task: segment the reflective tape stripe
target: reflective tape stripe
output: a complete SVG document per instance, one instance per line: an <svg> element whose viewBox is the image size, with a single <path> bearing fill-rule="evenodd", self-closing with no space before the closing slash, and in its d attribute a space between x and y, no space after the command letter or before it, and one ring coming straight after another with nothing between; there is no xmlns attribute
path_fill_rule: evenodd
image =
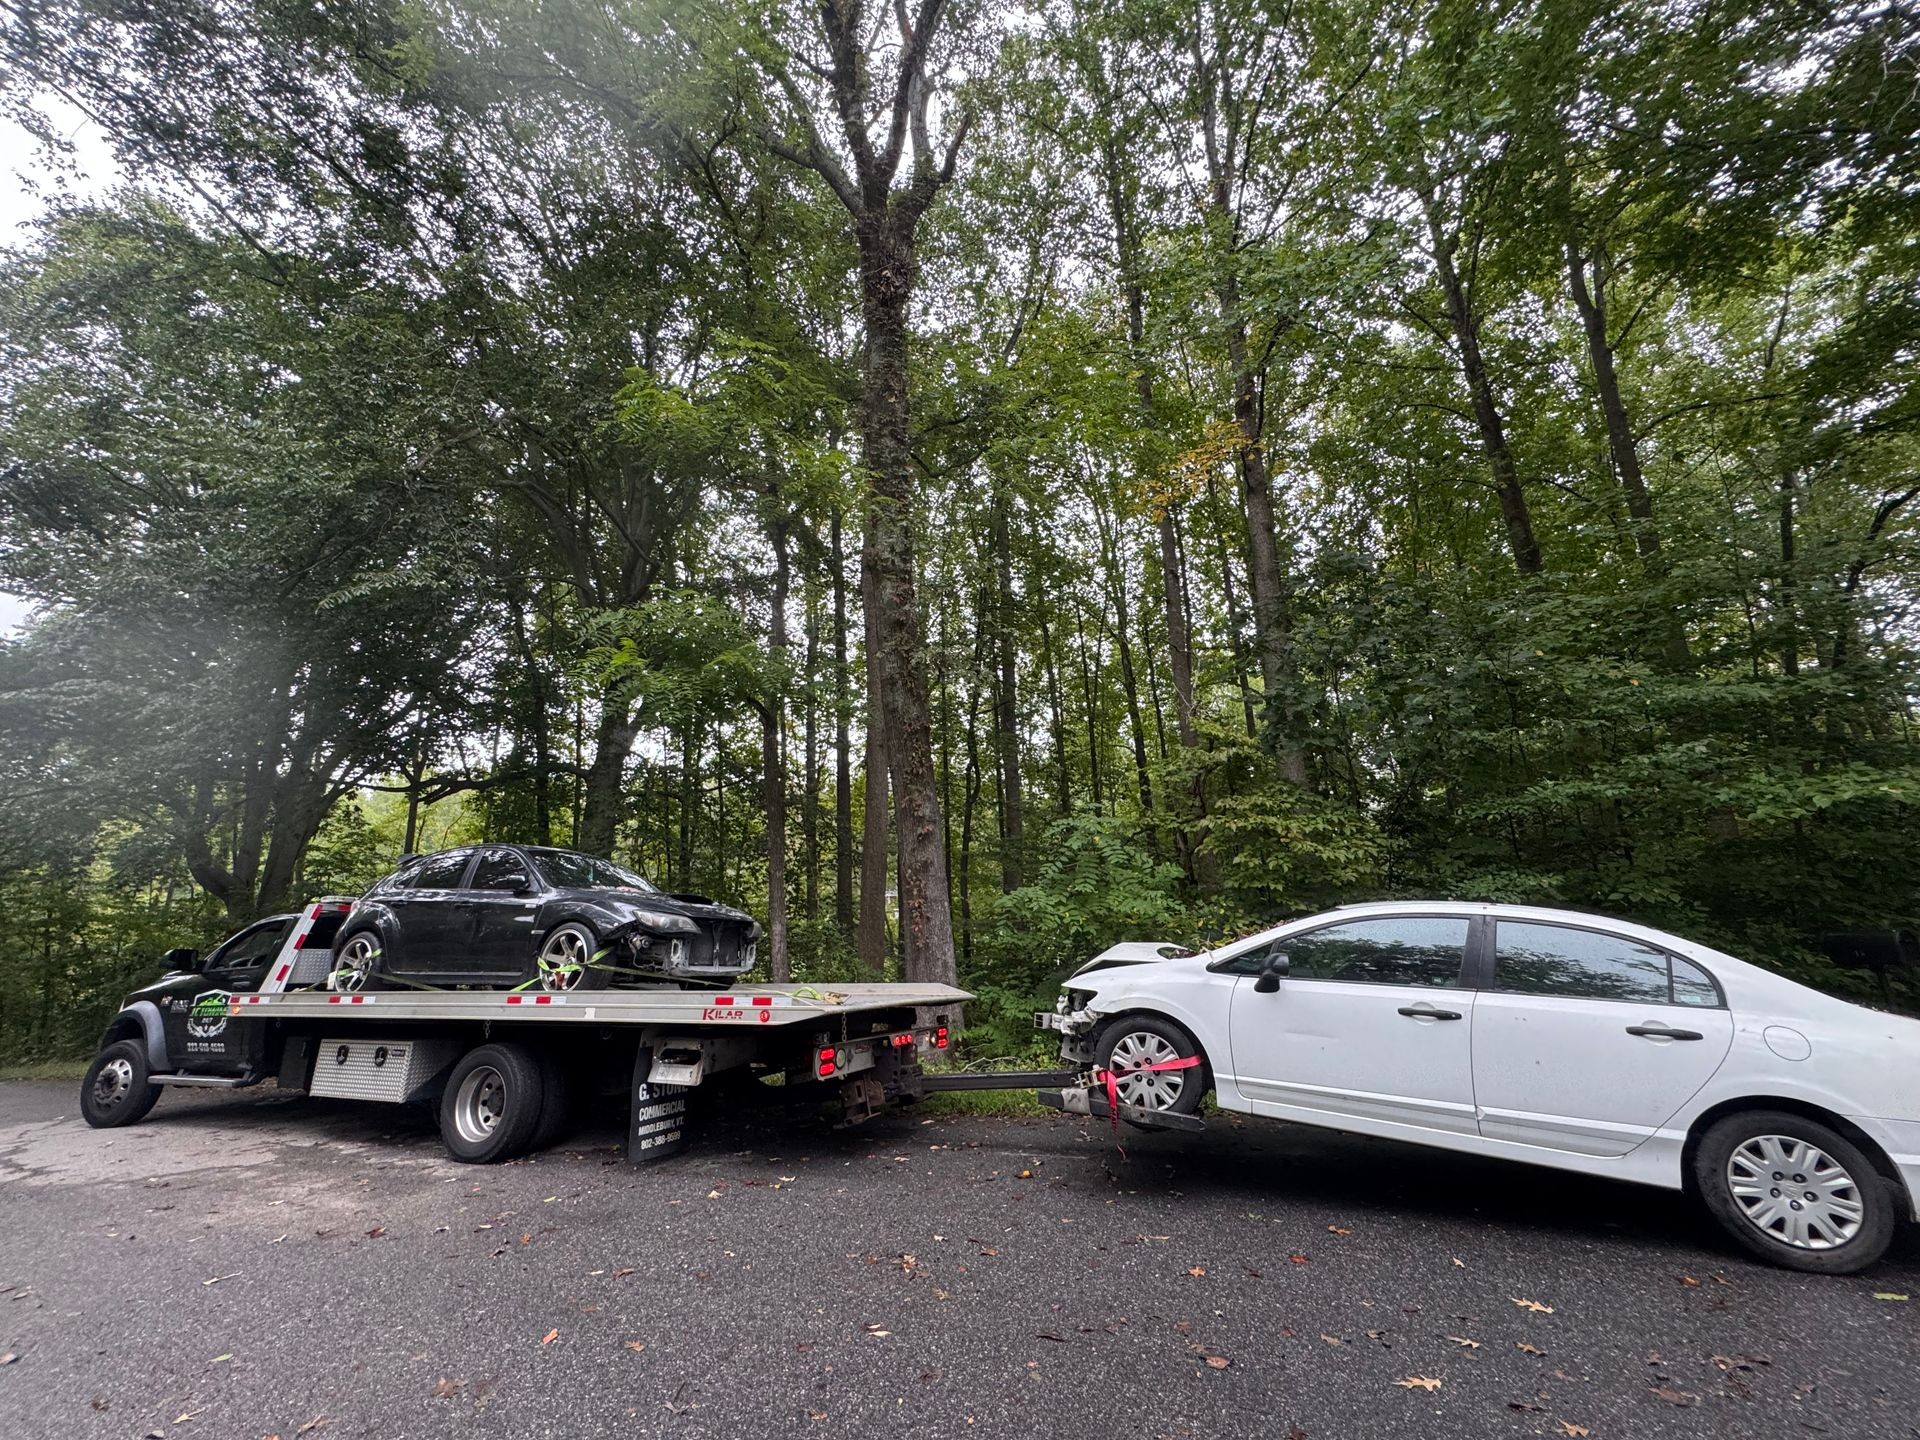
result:
<svg viewBox="0 0 1920 1440"><path fill-rule="evenodd" d="M531 995L515 993L509 993L504 998L507 1005L520 1005L524 1004L543 1005L565 1004L567 997L548 994Z"/></svg>

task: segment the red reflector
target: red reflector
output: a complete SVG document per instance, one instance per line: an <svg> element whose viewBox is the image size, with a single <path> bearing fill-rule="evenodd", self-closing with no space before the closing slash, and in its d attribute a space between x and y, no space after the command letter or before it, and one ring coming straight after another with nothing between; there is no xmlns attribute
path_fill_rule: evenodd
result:
<svg viewBox="0 0 1920 1440"><path fill-rule="evenodd" d="M765 1007L773 1005L773 1001L772 997L753 997L750 1003L754 1006Z"/></svg>
<svg viewBox="0 0 1920 1440"><path fill-rule="evenodd" d="M284 981L292 967L284 964L279 967L275 973L274 978L276 982Z"/></svg>
<svg viewBox="0 0 1920 1440"><path fill-rule="evenodd" d="M716 997L713 1002L714 1007L732 1007L735 1003L735 998L730 995Z"/></svg>

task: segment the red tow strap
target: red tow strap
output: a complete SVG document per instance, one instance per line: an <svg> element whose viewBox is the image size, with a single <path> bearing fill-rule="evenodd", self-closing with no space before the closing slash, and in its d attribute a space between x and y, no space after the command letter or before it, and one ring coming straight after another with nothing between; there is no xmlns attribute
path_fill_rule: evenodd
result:
<svg viewBox="0 0 1920 1440"><path fill-rule="evenodd" d="M1109 1105L1111 1126L1118 1134L1118 1112L1119 1104L1117 1079L1136 1074L1182 1070L1197 1067L1202 1059L1197 1055L1132 1068L1122 1071L1104 1069L1096 1071L1094 1079L1103 1085Z"/></svg>

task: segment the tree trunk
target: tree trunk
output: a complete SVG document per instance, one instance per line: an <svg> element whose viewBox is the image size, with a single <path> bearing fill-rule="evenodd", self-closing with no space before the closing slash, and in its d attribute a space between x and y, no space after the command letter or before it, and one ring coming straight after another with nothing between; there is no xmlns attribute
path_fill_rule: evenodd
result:
<svg viewBox="0 0 1920 1440"><path fill-rule="evenodd" d="M783 516L769 525L769 536L775 557L769 632L769 659L778 678L767 694L762 711L763 805L767 834L768 962L771 983L784 984L791 980L789 949L786 872L787 852L786 778L784 754L784 669L788 647L786 613L790 574L787 521Z"/></svg>
<svg viewBox="0 0 1920 1440"><path fill-rule="evenodd" d="M1482 448L1493 478L1515 567L1525 577L1544 572L1543 557L1532 527L1530 510L1505 430L1505 424L1480 345L1478 318L1472 309L1454 261L1456 241L1444 232L1436 197L1430 191L1422 194L1432 246L1431 254L1446 303L1448 317L1456 342L1458 360L1469 391Z"/></svg>
<svg viewBox="0 0 1920 1440"><path fill-rule="evenodd" d="M850 738L851 707L844 545L841 514L837 508L831 516L831 545L834 624L835 815L835 922L844 935L853 934L853 871L854 849L852 822Z"/></svg>
<svg viewBox="0 0 1920 1440"><path fill-rule="evenodd" d="M997 680L995 688L995 742L1001 847L1002 891L1011 892L1023 884L1024 814L1017 695L1017 638L1014 632L1015 600L1012 587L1010 520L1004 491L996 484L994 496L993 539L995 562L994 635L997 658Z"/></svg>
<svg viewBox="0 0 1920 1440"><path fill-rule="evenodd" d="M618 823L624 806L623 784L625 764L641 728L630 695L618 690L610 690L603 695L595 733L594 755L585 772L580 823L574 847L583 852L612 859Z"/></svg>
<svg viewBox="0 0 1920 1440"><path fill-rule="evenodd" d="M866 332L861 413L865 463L872 494L862 565L873 577L875 602L869 616L869 639L892 764L899 778L895 806L903 865L900 880L902 922L912 981L953 984L957 978L943 822L933 765L930 708L917 589L908 400L907 303L911 293L914 262L910 243L897 233L891 212L861 217L859 230L863 310Z"/></svg>
<svg viewBox="0 0 1920 1440"><path fill-rule="evenodd" d="M809 923L818 919L821 863L819 813L818 694L815 682L819 646L817 589L810 578L805 588L805 624L802 818L804 913Z"/></svg>
<svg viewBox="0 0 1920 1440"><path fill-rule="evenodd" d="M1636 549L1650 569L1657 567L1662 542L1655 523L1653 502L1642 471L1636 442L1617 376L1614 350L1608 338L1606 279L1603 255L1596 249L1590 261L1571 237L1566 245L1570 291L1582 323L1616 473L1633 526ZM1586 272L1590 263L1593 273L1590 287Z"/></svg>
<svg viewBox="0 0 1920 1440"><path fill-rule="evenodd" d="M890 851L889 806L890 769L886 743L886 724L873 652L869 645L866 669L866 749L859 922L856 946L863 965L877 977L884 973L889 950L886 893ZM862 595L869 634L872 630L873 586L863 566Z"/></svg>
<svg viewBox="0 0 1920 1440"><path fill-rule="evenodd" d="M1067 750L1063 692L1051 637L1048 603L1042 596L1038 608L1038 621L1042 646L1042 656L1047 685L1051 732L1057 781L1057 812L1063 817L1070 815L1072 808L1071 774Z"/></svg>

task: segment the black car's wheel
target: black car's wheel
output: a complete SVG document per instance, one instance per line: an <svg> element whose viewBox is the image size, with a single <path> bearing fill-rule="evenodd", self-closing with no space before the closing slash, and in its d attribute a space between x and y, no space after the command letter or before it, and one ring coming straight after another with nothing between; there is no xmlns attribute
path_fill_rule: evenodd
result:
<svg viewBox="0 0 1920 1440"><path fill-rule="evenodd" d="M457 1062L448 1078L440 1103L439 1121L442 1138L453 1158L464 1163L488 1164L512 1159L527 1151L540 1124L545 1100L545 1070L536 1054L517 1044L493 1043L474 1048Z"/></svg>
<svg viewBox="0 0 1920 1440"><path fill-rule="evenodd" d="M556 927L544 937L536 953L533 978L541 990L556 993L605 989L610 984L611 974L605 967L610 961L593 930L580 922L568 922Z"/></svg>
<svg viewBox="0 0 1920 1440"><path fill-rule="evenodd" d="M135 1123L146 1115L159 1097L161 1086L151 1083L144 1042L128 1038L105 1047L89 1066L81 1086L81 1110L86 1123L95 1128L111 1128Z"/></svg>
<svg viewBox="0 0 1920 1440"><path fill-rule="evenodd" d="M1692 1180L1706 1208L1734 1240L1759 1257L1791 1269L1826 1274L1853 1274L1877 1262L1888 1249L1896 1229L1895 1194L1867 1155L1847 1138L1826 1125L1791 1112L1752 1110L1722 1118L1703 1135L1694 1153Z"/></svg>
<svg viewBox="0 0 1920 1440"><path fill-rule="evenodd" d="M1176 1024L1152 1015L1129 1015L1110 1023L1096 1041L1095 1062L1098 1069L1113 1073L1116 1096L1122 1104L1186 1115L1198 1113L1207 1087L1204 1058L1185 1066L1178 1064L1201 1056L1195 1040Z"/></svg>
<svg viewBox="0 0 1920 1440"><path fill-rule="evenodd" d="M364 930L353 933L337 944L326 988L343 993L359 993L384 989L378 973L383 959L383 944L377 931Z"/></svg>

